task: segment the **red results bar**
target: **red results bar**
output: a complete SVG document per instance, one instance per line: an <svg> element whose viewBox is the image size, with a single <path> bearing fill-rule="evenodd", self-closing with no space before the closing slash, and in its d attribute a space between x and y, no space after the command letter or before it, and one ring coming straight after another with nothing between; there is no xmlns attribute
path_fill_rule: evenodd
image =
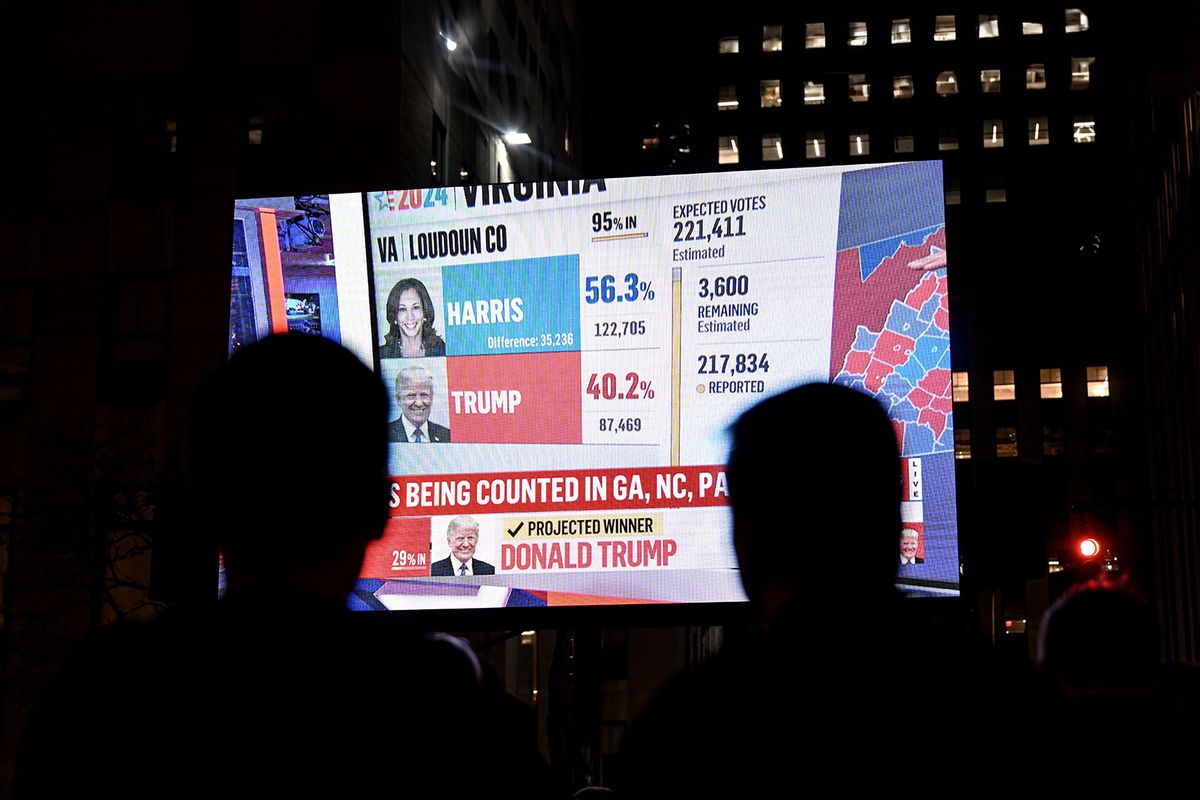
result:
<svg viewBox="0 0 1200 800"><path fill-rule="evenodd" d="M723 464L706 466L519 472L496 474L467 474L432 476L398 476L393 478L390 504L392 517L447 515L461 513L498 513L724 506L728 504L728 488Z"/></svg>

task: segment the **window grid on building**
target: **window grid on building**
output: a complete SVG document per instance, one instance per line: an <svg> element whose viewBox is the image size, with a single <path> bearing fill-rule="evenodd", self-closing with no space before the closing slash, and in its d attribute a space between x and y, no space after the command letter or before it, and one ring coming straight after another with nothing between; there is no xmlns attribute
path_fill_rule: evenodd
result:
<svg viewBox="0 0 1200 800"><path fill-rule="evenodd" d="M1061 368L1044 368L1040 370L1040 397L1043 399L1060 399L1063 397L1061 373Z"/></svg>
<svg viewBox="0 0 1200 800"><path fill-rule="evenodd" d="M718 87L717 96L717 111L730 111L737 110L738 105L736 86L732 84L726 84Z"/></svg>
<svg viewBox="0 0 1200 800"><path fill-rule="evenodd" d="M1086 32L1089 26L1087 14L1080 9L1076 8L1069 8L1064 10L1065 16L1065 32L1068 34Z"/></svg>
<svg viewBox="0 0 1200 800"><path fill-rule="evenodd" d="M866 74L851 73L849 76L849 97L852 102L865 102L869 101L870 86L866 79Z"/></svg>
<svg viewBox="0 0 1200 800"><path fill-rule="evenodd" d="M969 374L965 371L956 371L952 373L952 398L953 402L969 402Z"/></svg>
<svg viewBox="0 0 1200 800"><path fill-rule="evenodd" d="M870 155L870 143L869 132L864 129L855 129L850 132L849 139L850 155L853 157L860 157Z"/></svg>
<svg viewBox="0 0 1200 800"><path fill-rule="evenodd" d="M820 49L826 46L825 23L806 23L805 44L806 49Z"/></svg>
<svg viewBox="0 0 1200 800"><path fill-rule="evenodd" d="M1015 372L1012 370L995 370L993 373L993 399L996 401L1008 401L1015 400Z"/></svg>
<svg viewBox="0 0 1200 800"><path fill-rule="evenodd" d="M783 159L783 152L782 137L778 134L765 134L762 138L762 159L764 162L771 161L778 161Z"/></svg>
<svg viewBox="0 0 1200 800"><path fill-rule="evenodd" d="M781 81L776 79L760 81L760 107L765 108L774 108L781 107L782 103L781 88Z"/></svg>
<svg viewBox="0 0 1200 800"><path fill-rule="evenodd" d="M783 50L782 33L782 25L769 25L763 27L763 43L762 47L764 52L777 52Z"/></svg>
<svg viewBox="0 0 1200 800"><path fill-rule="evenodd" d="M1014 458L1019 456L1017 433L1017 429L1014 427L996 427L996 454L998 458Z"/></svg>
<svg viewBox="0 0 1200 800"><path fill-rule="evenodd" d="M970 430L966 428L956 428L954 433L955 451L955 459L971 459Z"/></svg>
<svg viewBox="0 0 1200 800"><path fill-rule="evenodd" d="M936 42L954 41L956 38L955 17L952 15L936 15L935 19L933 39Z"/></svg>
<svg viewBox="0 0 1200 800"><path fill-rule="evenodd" d="M1002 148L1004 145L1004 138L1003 119L993 118L983 120L983 148Z"/></svg>
<svg viewBox="0 0 1200 800"><path fill-rule="evenodd" d="M739 163L738 141L738 136L720 136L718 139L718 164L735 164Z"/></svg>
<svg viewBox="0 0 1200 800"><path fill-rule="evenodd" d="M866 46L868 42L868 37L867 24L864 22L850 22L848 33L848 45L852 47L859 46Z"/></svg>
<svg viewBox="0 0 1200 800"><path fill-rule="evenodd" d="M1095 142L1096 137L1094 117L1090 115L1075 115L1073 125L1073 141L1078 144L1089 144Z"/></svg>
<svg viewBox="0 0 1200 800"><path fill-rule="evenodd" d="M1046 73L1044 64L1037 63L1028 65L1026 69L1026 90L1046 90Z"/></svg>
<svg viewBox="0 0 1200 800"><path fill-rule="evenodd" d="M808 131L806 134L806 159L818 159L827 157L827 151L824 131Z"/></svg>
<svg viewBox="0 0 1200 800"><path fill-rule="evenodd" d="M1049 144L1048 118L1044 116L1028 117L1028 143L1032 146L1037 146Z"/></svg>
<svg viewBox="0 0 1200 800"><path fill-rule="evenodd" d="M1091 67L1095 60L1094 58L1071 58L1071 89L1075 91L1086 90L1090 84L1090 73Z"/></svg>

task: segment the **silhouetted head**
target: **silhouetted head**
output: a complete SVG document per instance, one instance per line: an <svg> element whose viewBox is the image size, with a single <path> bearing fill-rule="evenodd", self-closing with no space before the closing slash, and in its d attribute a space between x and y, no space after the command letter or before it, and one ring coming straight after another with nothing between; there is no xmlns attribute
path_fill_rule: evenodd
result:
<svg viewBox="0 0 1200 800"><path fill-rule="evenodd" d="M1038 663L1067 695L1147 691L1152 684L1159 660L1159 650L1155 623L1149 606L1136 594L1124 586L1098 581L1092 581L1071 589L1050 607L1044 615L1038 643Z"/></svg>
<svg viewBox="0 0 1200 800"><path fill-rule="evenodd" d="M745 412L732 426L733 441L727 469L734 522L734 537L743 583L752 602L763 603L766 593L784 591L793 595L833 595L829 598L891 596L898 562L896 551L900 528L901 470L895 432L882 407L869 396L836 384L807 384L767 399Z"/></svg>
<svg viewBox="0 0 1200 800"><path fill-rule="evenodd" d="M295 334L268 338L239 350L222 370L202 384L193 399L191 461L196 514L222 550L232 585L234 577L263 570L318 569L342 559L350 559L381 532L387 514L389 485L386 479L388 401L382 381L350 352L326 339Z"/></svg>
<svg viewBox="0 0 1200 800"><path fill-rule="evenodd" d="M428 290L422 281L415 278L404 278L397 282L390 291L385 306L387 321L390 327L384 341L390 344L398 342L401 335L420 338L425 341L437 338L435 326L436 311Z"/></svg>

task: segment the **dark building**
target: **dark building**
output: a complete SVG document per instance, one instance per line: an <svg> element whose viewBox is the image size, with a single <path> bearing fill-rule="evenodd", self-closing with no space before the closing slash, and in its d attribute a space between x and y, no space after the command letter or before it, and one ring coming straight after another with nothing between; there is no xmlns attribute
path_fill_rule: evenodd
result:
<svg viewBox="0 0 1200 800"><path fill-rule="evenodd" d="M1181 3L1153 3L1133 9L1102 4L950 3L940 6L752 3L677 26L681 45L658 57L668 91L631 126L596 135L611 144L601 168L613 173L693 172L940 159L944 165L951 278L956 434L964 595L978 606L982 631L1032 642L1046 602L1070 580L1095 571L1123 572L1156 601L1168 656L1196 654L1195 443L1197 345L1184 308L1195 292L1193 226L1196 71L1193 10ZM1081 558L1078 541L1095 537L1099 555Z"/></svg>

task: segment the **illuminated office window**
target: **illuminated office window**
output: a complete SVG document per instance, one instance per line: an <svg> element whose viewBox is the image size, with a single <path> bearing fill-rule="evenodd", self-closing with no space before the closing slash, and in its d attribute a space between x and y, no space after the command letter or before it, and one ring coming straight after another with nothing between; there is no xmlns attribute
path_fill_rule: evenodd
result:
<svg viewBox="0 0 1200 800"><path fill-rule="evenodd" d="M1076 143L1094 143L1096 136L1094 119L1092 115L1078 115L1074 117L1073 128L1073 141Z"/></svg>
<svg viewBox="0 0 1200 800"><path fill-rule="evenodd" d="M945 178L945 202L947 206L956 205L961 205L961 192L959 178Z"/></svg>
<svg viewBox="0 0 1200 800"><path fill-rule="evenodd" d="M849 76L849 97L852 102L865 102L869 100L870 85L866 80L866 75L851 73Z"/></svg>
<svg viewBox="0 0 1200 800"><path fill-rule="evenodd" d="M857 129L850 132L849 138L850 156L857 157L869 155L870 151L870 142L868 130L863 129Z"/></svg>
<svg viewBox="0 0 1200 800"><path fill-rule="evenodd" d="M1057 368L1044 368L1040 370L1040 397L1043 399L1061 399L1063 396L1061 374L1061 369Z"/></svg>
<svg viewBox="0 0 1200 800"><path fill-rule="evenodd" d="M781 136L777 134L767 134L762 137L762 158L763 162L783 160L783 148Z"/></svg>
<svg viewBox="0 0 1200 800"><path fill-rule="evenodd" d="M737 99L736 86L732 84L728 84L718 87L717 98L717 109L720 111L729 111L736 110L739 104Z"/></svg>
<svg viewBox="0 0 1200 800"><path fill-rule="evenodd" d="M952 398L953 402L969 402L969 374L965 371L952 372Z"/></svg>
<svg viewBox="0 0 1200 800"><path fill-rule="evenodd" d="M723 37L719 39L718 48L719 54L731 54L739 52L739 38L735 36Z"/></svg>
<svg viewBox="0 0 1200 800"><path fill-rule="evenodd" d="M1065 9L1065 32L1069 34L1074 33L1084 32L1088 30L1088 17L1081 9L1075 8L1070 9Z"/></svg>
<svg viewBox="0 0 1200 800"><path fill-rule="evenodd" d="M773 108L782 106L781 89L781 84L780 80L762 80L760 83L760 104L762 108Z"/></svg>
<svg viewBox="0 0 1200 800"><path fill-rule="evenodd" d="M998 16L994 15L978 15L978 35L979 39L994 38L1000 36Z"/></svg>
<svg viewBox="0 0 1200 800"><path fill-rule="evenodd" d="M986 93L999 93L1001 90L1001 71L998 69L985 69L980 71L981 92Z"/></svg>
<svg viewBox="0 0 1200 800"><path fill-rule="evenodd" d="M825 28L825 23L806 23L805 45L806 49L817 49L826 47Z"/></svg>
<svg viewBox="0 0 1200 800"><path fill-rule="evenodd" d="M248 145L258 146L262 144L264 117L260 116L254 116L249 118L248 135Z"/></svg>
<svg viewBox="0 0 1200 800"><path fill-rule="evenodd" d="M1029 64L1026 70L1026 90L1042 90L1046 89L1046 73L1044 64Z"/></svg>
<svg viewBox="0 0 1200 800"><path fill-rule="evenodd" d="M1012 370L995 370L993 373L993 397L995 401L1006 401L1015 400L1015 372Z"/></svg>
<svg viewBox="0 0 1200 800"><path fill-rule="evenodd" d="M1022 22L1022 35L1043 35L1043 24L1035 22Z"/></svg>
<svg viewBox="0 0 1200 800"><path fill-rule="evenodd" d="M902 129L897 131L894 137L894 153L910 153L914 152L914 137L911 129Z"/></svg>
<svg viewBox="0 0 1200 800"><path fill-rule="evenodd" d="M867 22L849 22L848 46L865 46L868 42Z"/></svg>
<svg viewBox="0 0 1200 800"><path fill-rule="evenodd" d="M1062 426L1054 425L1043 425L1043 451L1045 456L1059 456L1065 454L1065 447L1064 434Z"/></svg>
<svg viewBox="0 0 1200 800"><path fill-rule="evenodd" d="M738 136L720 136L718 139L718 164L735 164L739 162L738 141Z"/></svg>
<svg viewBox="0 0 1200 800"><path fill-rule="evenodd" d="M1004 144L1003 119L985 119L983 122L983 144L984 148L1001 148Z"/></svg>
<svg viewBox="0 0 1200 800"><path fill-rule="evenodd" d="M816 159L825 158L827 153L825 135L823 131L808 131L806 134L806 159Z"/></svg>
<svg viewBox="0 0 1200 800"><path fill-rule="evenodd" d="M1044 116L1028 117L1028 143L1032 146L1049 144L1048 118Z"/></svg>
<svg viewBox="0 0 1200 800"><path fill-rule="evenodd" d="M914 89L912 75L894 76L893 85L893 95L894 99L908 99L913 97Z"/></svg>
<svg viewBox="0 0 1200 800"><path fill-rule="evenodd" d="M1003 176L993 175L985 178L985 203L990 204L998 204L1005 203L1007 198Z"/></svg>
<svg viewBox="0 0 1200 800"><path fill-rule="evenodd" d="M1109 390L1109 383L1108 368L1104 366L1098 367L1087 367L1086 371L1087 377L1087 397L1108 397L1110 393Z"/></svg>
<svg viewBox="0 0 1200 800"><path fill-rule="evenodd" d="M1019 456L1017 436L1017 431L1015 427L998 427L996 430L996 455L1000 458L1010 458Z"/></svg>
<svg viewBox="0 0 1200 800"><path fill-rule="evenodd" d="M782 25L775 25L773 26L763 26L763 52L776 52L782 50Z"/></svg>
<svg viewBox="0 0 1200 800"><path fill-rule="evenodd" d="M1090 68L1096 59L1093 58L1071 58L1071 90L1082 90L1087 89L1090 83Z"/></svg>
<svg viewBox="0 0 1200 800"><path fill-rule="evenodd" d="M953 15L937 15L935 19L933 39L936 42L954 41L956 39L955 18Z"/></svg>
<svg viewBox="0 0 1200 800"><path fill-rule="evenodd" d="M936 83L936 93L940 96L951 96L958 94L958 87L954 71L943 71L937 76Z"/></svg>
<svg viewBox="0 0 1200 800"><path fill-rule="evenodd" d="M892 21L891 40L891 44L908 43L912 41L910 19L897 19Z"/></svg>
<svg viewBox="0 0 1200 800"><path fill-rule="evenodd" d="M804 94L804 101L805 105L822 105L825 101L825 97L823 84L808 81L805 85Z"/></svg>
<svg viewBox="0 0 1200 800"><path fill-rule="evenodd" d="M959 146L957 131L955 128L947 126L940 126L938 138L938 151L950 151L957 150Z"/></svg>
<svg viewBox="0 0 1200 800"><path fill-rule="evenodd" d="M955 459L971 459L970 432L970 428L956 428L954 436L955 446Z"/></svg>

